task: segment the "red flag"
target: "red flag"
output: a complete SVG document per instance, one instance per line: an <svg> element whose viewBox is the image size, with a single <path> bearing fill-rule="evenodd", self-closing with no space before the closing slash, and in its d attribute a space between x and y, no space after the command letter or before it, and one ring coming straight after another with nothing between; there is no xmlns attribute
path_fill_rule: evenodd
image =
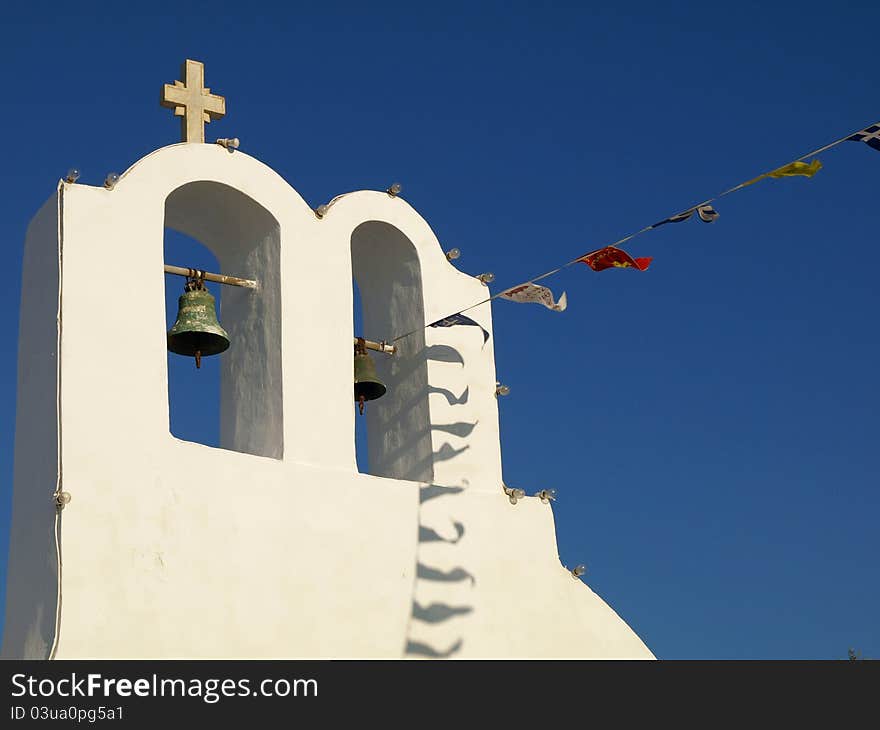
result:
<svg viewBox="0 0 880 730"><path fill-rule="evenodd" d="M621 249L611 246L586 254L576 260L586 264L595 271L601 271L612 267L621 268L635 268L641 271L647 270L653 257L634 258Z"/></svg>

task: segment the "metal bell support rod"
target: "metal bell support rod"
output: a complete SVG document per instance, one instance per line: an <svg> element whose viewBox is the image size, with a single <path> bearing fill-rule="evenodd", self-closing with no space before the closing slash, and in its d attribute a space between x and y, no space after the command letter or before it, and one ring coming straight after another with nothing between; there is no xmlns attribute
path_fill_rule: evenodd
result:
<svg viewBox="0 0 880 730"><path fill-rule="evenodd" d="M165 273L182 276L193 279L200 279L217 283L253 289L258 289L258 282L254 280L250 280L232 276L212 273L196 269L186 268L167 264L163 266Z"/></svg>
<svg viewBox="0 0 880 730"><path fill-rule="evenodd" d="M365 348L375 351L391 355L396 354L396 346L387 344L384 342L377 342L364 339L363 341ZM354 336L353 340L355 345L357 345L360 338Z"/></svg>

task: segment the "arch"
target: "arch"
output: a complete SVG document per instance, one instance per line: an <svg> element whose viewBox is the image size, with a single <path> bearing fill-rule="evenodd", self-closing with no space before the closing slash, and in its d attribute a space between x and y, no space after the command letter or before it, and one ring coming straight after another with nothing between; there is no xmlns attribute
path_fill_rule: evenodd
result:
<svg viewBox="0 0 880 730"><path fill-rule="evenodd" d="M389 388L384 398L367 408L367 434L369 470L371 474L398 479L428 482L433 480L433 461L428 398L428 373L424 331L425 317L421 264L416 248L408 237L392 224L374 220L359 224L351 234L352 272L361 296L364 335L370 339L381 339L399 333L418 330L414 335L398 342L398 352L392 357L375 355L378 375Z"/></svg>
<svg viewBox="0 0 880 730"><path fill-rule="evenodd" d="M232 345L221 357L220 418L220 448L280 459L283 453L280 251L280 225L271 213L247 195L227 185L211 181L196 181L182 185L171 192L165 199L165 226L195 239L211 250L219 262L222 272L259 281L258 290L218 285L212 289Z"/></svg>

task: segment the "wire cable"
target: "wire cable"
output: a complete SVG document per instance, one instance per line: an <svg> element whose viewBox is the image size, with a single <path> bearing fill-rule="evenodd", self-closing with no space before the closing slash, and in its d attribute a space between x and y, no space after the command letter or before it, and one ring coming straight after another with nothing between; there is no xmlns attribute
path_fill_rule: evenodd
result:
<svg viewBox="0 0 880 730"><path fill-rule="evenodd" d="M787 163L773 168L758 176L733 186L701 202L684 209L679 213L671 215L667 219L680 214L693 211L700 207L708 205L765 178L772 173L796 162L800 162L808 158L829 150L844 142L849 140L861 131L871 126L880 125L879 121L872 125L868 125L834 141L804 154ZM522 282L522 284L533 283L548 278L573 265L580 262L587 254L582 255L551 270ZM595 250L611 247L615 248L657 227L656 223L639 229L615 241ZM450 314L446 317L460 314L492 301L503 295L513 287L508 287L498 293ZM427 323L423 328L418 328L392 339L393 343L432 325ZM435 321L440 321L446 318L442 317Z"/></svg>

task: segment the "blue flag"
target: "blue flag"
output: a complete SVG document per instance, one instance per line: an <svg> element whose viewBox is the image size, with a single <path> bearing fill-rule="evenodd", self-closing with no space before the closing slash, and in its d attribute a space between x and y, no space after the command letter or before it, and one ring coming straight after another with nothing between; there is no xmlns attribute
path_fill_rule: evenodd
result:
<svg viewBox="0 0 880 730"><path fill-rule="evenodd" d="M460 313L458 313L437 321L429 325L431 327L450 327L456 325L469 325L479 327L483 333L484 337L484 346L489 337L489 333L478 323L470 318Z"/></svg>
<svg viewBox="0 0 880 730"><path fill-rule="evenodd" d="M712 206L708 205L702 205L672 216L650 226L653 229L669 223L674 223L686 221L696 212L702 221L708 223L714 222L719 216L719 215Z"/></svg>
<svg viewBox="0 0 880 730"><path fill-rule="evenodd" d="M880 124L875 124L847 138L848 141L860 141L864 142L874 149L880 151Z"/></svg>

